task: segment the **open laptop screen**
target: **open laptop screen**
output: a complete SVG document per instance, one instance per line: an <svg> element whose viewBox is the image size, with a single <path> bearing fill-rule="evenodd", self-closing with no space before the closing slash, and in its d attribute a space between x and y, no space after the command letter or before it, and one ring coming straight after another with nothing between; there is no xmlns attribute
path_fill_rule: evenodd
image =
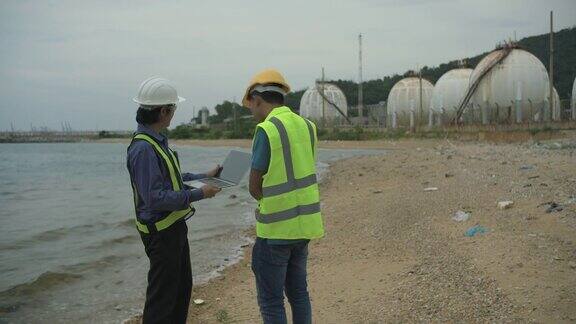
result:
<svg viewBox="0 0 576 324"><path fill-rule="evenodd" d="M249 153L233 150L228 154L223 164L223 169L220 178L231 182L238 183L249 169L251 162L251 154Z"/></svg>

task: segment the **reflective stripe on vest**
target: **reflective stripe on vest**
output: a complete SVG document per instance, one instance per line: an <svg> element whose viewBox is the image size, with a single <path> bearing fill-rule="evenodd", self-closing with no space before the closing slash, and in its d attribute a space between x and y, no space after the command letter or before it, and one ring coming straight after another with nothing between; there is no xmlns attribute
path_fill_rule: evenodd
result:
<svg viewBox="0 0 576 324"><path fill-rule="evenodd" d="M173 190L176 191L180 191L183 185L181 177L179 162L173 151L168 148L168 155L153 138L148 135L140 133L134 136L132 140L143 140L151 144L157 154L164 162L168 170ZM171 212L165 217L159 221L151 225L147 225L142 223L136 219L136 227L142 232L147 234L150 233L149 226L154 226L157 231L164 230L179 220L186 217L194 212L194 208L191 206L185 209ZM135 199L135 209L138 202L138 195L136 187L132 182L132 186Z"/></svg>
<svg viewBox="0 0 576 324"><path fill-rule="evenodd" d="M305 119L295 114L287 107L280 107L274 109L266 120L257 126L265 131L269 139L271 152L269 171L265 174L262 188L263 196L255 213L257 222L257 236L265 238L286 239L310 239L322 237L324 232L322 222L318 186L315 171L315 130L313 124Z"/></svg>

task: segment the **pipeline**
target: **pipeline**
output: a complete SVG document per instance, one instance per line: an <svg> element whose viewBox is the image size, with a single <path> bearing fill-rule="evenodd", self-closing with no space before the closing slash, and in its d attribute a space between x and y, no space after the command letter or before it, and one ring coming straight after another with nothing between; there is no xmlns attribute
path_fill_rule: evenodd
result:
<svg viewBox="0 0 576 324"><path fill-rule="evenodd" d="M349 124L352 124L352 122L346 114L334 103L330 100L324 95L323 91L320 91L320 89L318 89L319 90L318 92L322 98L336 109L346 120Z"/></svg>
<svg viewBox="0 0 576 324"><path fill-rule="evenodd" d="M478 77L474 82L468 89L467 93L463 98L458 107L456 115L452 121L452 124L456 125L461 117L470 100L474 94L483 78L497 65L503 61L510 53L515 47L511 44L506 44L502 49L498 57L494 60L492 64L482 71Z"/></svg>

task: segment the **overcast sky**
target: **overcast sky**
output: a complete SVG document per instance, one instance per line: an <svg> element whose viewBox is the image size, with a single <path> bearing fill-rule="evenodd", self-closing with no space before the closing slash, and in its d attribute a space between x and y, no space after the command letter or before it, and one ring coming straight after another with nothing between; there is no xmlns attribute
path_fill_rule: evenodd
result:
<svg viewBox="0 0 576 324"><path fill-rule="evenodd" d="M444 0L427 1L423 0L239 1L187 1L181 0L147 1L125 0L93 1L63 0L51 1L1 0L0 8L0 130L8 130L12 121L20 131L41 126L59 129L62 121L69 121L73 129L134 129L136 105L131 100L143 79L156 74L173 80L186 101L179 106L172 126L191 119L193 107L212 106L225 100L240 99L250 77L263 68L274 67L282 71L294 90L311 86L324 65L327 77L357 80L358 58L357 36L361 31L364 36L364 80L412 70L419 65L433 66L451 60L474 55L493 49L497 42L512 37L515 30L518 38L548 32L548 12L554 9L556 30L576 25L576 0L494 0L472 1Z"/></svg>

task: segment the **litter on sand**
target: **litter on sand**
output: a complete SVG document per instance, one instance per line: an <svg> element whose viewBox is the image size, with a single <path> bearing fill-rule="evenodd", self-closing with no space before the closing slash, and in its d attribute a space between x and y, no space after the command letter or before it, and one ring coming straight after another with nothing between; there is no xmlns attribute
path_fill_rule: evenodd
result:
<svg viewBox="0 0 576 324"><path fill-rule="evenodd" d="M424 191L428 192L429 191L436 191L439 189L436 187L427 187L429 188L425 188Z"/></svg>
<svg viewBox="0 0 576 324"><path fill-rule="evenodd" d="M202 299L194 299L193 301L195 305L202 305L206 302Z"/></svg>
<svg viewBox="0 0 576 324"><path fill-rule="evenodd" d="M467 221L470 217L470 214L464 211L460 210L456 211L452 218L452 220L459 222Z"/></svg>
<svg viewBox="0 0 576 324"><path fill-rule="evenodd" d="M476 225L470 228L465 232L465 236L468 237L472 237L478 234L484 234L488 232L488 230L487 228L480 225Z"/></svg>
<svg viewBox="0 0 576 324"><path fill-rule="evenodd" d="M498 207L501 209L508 209L512 207L514 203L513 201L502 201L498 202Z"/></svg>

